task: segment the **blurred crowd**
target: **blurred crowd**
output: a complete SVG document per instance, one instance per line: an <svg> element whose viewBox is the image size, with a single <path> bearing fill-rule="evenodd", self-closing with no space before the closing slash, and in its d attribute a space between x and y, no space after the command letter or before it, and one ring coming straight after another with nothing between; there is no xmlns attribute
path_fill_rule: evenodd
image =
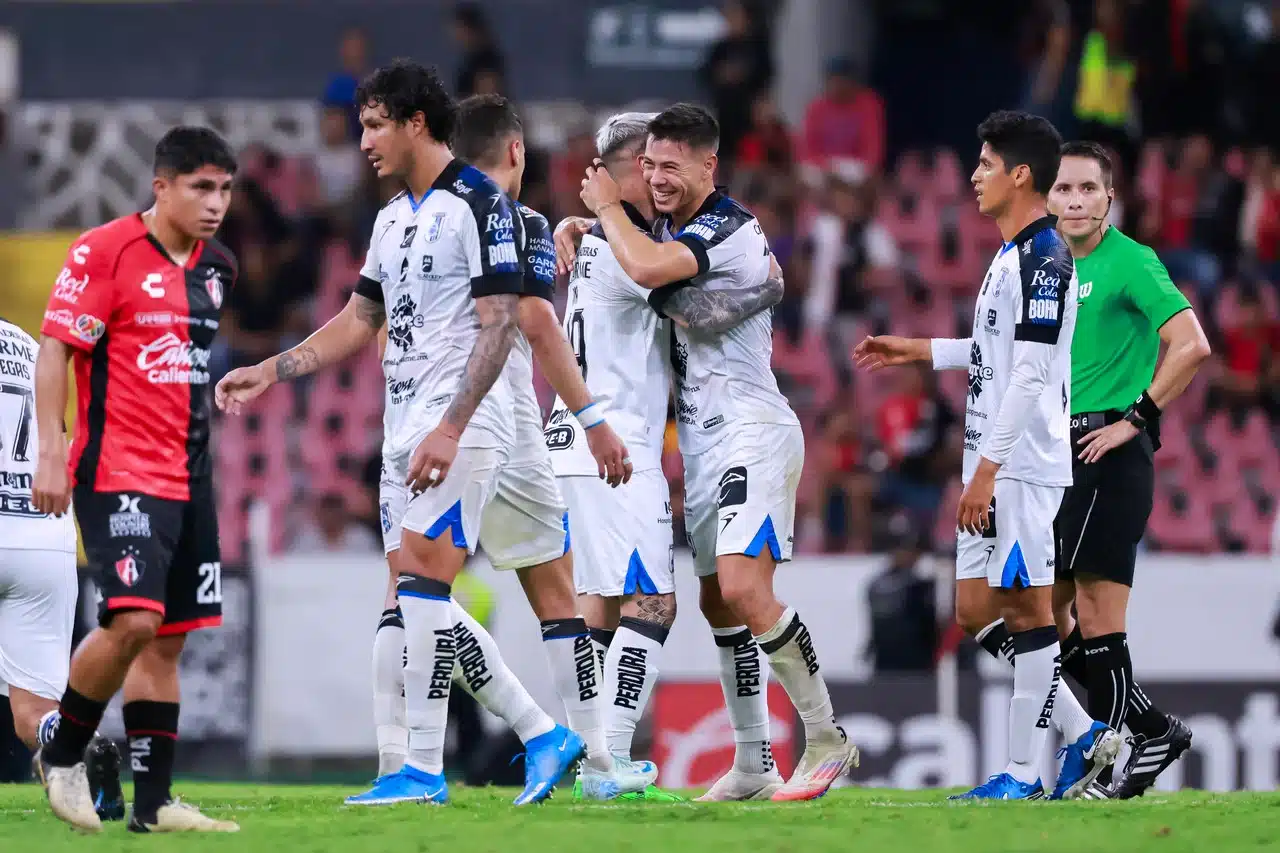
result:
<svg viewBox="0 0 1280 853"><path fill-rule="evenodd" d="M886 102L871 84L870 69L845 56L827 60L823 90L791 125L773 102L772 4L732 0L723 4L725 28L698 73L705 98L722 120L721 182L757 215L785 272L786 296L775 312L774 371L807 430L807 462L797 524L797 549L809 553L883 550L900 546L906 534L919 552L951 547L968 377L914 369L868 376L853 371L849 349L865 333L967 336L975 286L1000 239L993 224L979 216L967 183L974 150L889 148L887 111L914 106ZM1054 118L1066 137L1096 138L1114 150L1118 164L1112 222L1156 250L1194 306L1214 345L1213 361L1165 418L1158 497L1147 546L1181 551L1268 550L1280 473L1274 428L1280 409L1280 149L1280 120L1265 95L1280 89L1280 7L1252 17L1247 33L1229 30L1204 2L1037 1L1022 7L1023 106ZM333 314L351 287L376 209L395 189L377 185L360 151L352 98L357 80L373 64L364 35L353 29L341 41L337 70L322 90L323 144L308 158L282 158L268 151L250 151L223 237L241 259L242 276L229 301L218 361L221 370L277 353ZM222 478L233 503L266 493L282 495L276 545L376 550L378 418L376 360L365 359L332 381L319 379L277 407L295 435L287 469L256 456L252 439ZM559 150L530 149L522 200L553 220L585 213L578 195L581 176L595 153L592 126L573 127ZM460 3L453 12L452 29L464 57L454 81L457 95L506 90L504 54L479 3ZM678 517L683 474L670 429L666 465ZM372 402L369 417L324 400L330 393ZM272 414L255 426L267 444L280 441ZM338 452L307 450L312 441L338 442ZM282 478L290 487L277 489L262 478Z"/></svg>

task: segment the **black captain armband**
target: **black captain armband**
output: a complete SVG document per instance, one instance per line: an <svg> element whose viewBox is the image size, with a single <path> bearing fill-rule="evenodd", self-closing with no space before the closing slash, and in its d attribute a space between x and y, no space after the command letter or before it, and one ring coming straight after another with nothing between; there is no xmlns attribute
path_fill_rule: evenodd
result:
<svg viewBox="0 0 1280 853"><path fill-rule="evenodd" d="M1161 414L1161 410L1145 389L1140 396L1125 412L1124 419L1139 429L1145 429L1148 423L1156 422Z"/></svg>

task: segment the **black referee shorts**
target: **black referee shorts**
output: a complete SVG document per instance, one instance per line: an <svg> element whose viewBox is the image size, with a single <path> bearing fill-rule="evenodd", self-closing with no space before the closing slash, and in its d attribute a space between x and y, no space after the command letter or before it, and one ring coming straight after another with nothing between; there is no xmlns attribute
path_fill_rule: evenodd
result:
<svg viewBox="0 0 1280 853"><path fill-rule="evenodd" d="M1080 575L1092 576L1129 586L1133 585L1137 551L1153 507L1154 485L1153 443L1147 433L1143 432L1130 441L1110 451L1097 462L1088 465L1076 459L1073 468L1073 485L1066 490L1055 524L1059 546L1057 580L1073 580ZM1079 454L1078 435L1073 435L1073 453Z"/></svg>

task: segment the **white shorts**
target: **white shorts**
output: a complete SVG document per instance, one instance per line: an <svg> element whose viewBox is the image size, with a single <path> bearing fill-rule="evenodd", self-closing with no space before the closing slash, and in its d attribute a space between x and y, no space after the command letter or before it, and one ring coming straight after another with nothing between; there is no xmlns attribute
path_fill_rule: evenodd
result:
<svg viewBox="0 0 1280 853"><path fill-rule="evenodd" d="M574 549L574 576L577 593L616 597L640 593L650 595L674 593L674 556L669 485L660 468L635 473L627 484L614 488L596 476L563 476L558 480L569 508L566 535Z"/></svg>
<svg viewBox="0 0 1280 853"><path fill-rule="evenodd" d="M797 492L804 460L804 439L799 425L746 424L705 454L684 456L686 528L698 578L716 573L716 556L741 554L756 557L767 547L777 563L791 560Z"/></svg>
<svg viewBox="0 0 1280 853"><path fill-rule="evenodd" d="M56 702L66 690L78 591L75 553L61 550L0 550L0 682Z"/></svg>
<svg viewBox="0 0 1280 853"><path fill-rule="evenodd" d="M1038 587L1052 585L1055 580L1055 546L1054 523L1065 491L1063 487L1037 485L1011 479L996 479L990 528L980 536L957 530L956 580L985 578L992 588Z"/></svg>
<svg viewBox="0 0 1280 853"><path fill-rule="evenodd" d="M565 506L549 457L530 464L504 468L499 475L496 493L484 512L480 528L480 542L494 569L513 570L539 565L563 556L568 549L565 521Z"/></svg>
<svg viewBox="0 0 1280 853"><path fill-rule="evenodd" d="M404 483L408 472L385 463L380 490L380 519L383 532L385 554L399 549L403 531L419 533L433 539L448 533L454 545L473 555L478 544L483 513L497 490L498 478L506 459L506 452L495 449L460 447L444 482L415 496Z"/></svg>

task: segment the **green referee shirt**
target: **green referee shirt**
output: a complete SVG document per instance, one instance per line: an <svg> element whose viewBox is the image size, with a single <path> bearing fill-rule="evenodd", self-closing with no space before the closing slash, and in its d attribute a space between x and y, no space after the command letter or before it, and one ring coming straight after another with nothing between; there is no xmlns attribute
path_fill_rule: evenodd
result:
<svg viewBox="0 0 1280 853"><path fill-rule="evenodd" d="M1087 257L1076 259L1075 268L1079 284L1077 321L1072 346L1071 414L1127 409L1152 383L1161 341L1157 332L1172 316L1191 306L1184 295L1177 289L1154 251L1110 226L1097 247Z"/></svg>

